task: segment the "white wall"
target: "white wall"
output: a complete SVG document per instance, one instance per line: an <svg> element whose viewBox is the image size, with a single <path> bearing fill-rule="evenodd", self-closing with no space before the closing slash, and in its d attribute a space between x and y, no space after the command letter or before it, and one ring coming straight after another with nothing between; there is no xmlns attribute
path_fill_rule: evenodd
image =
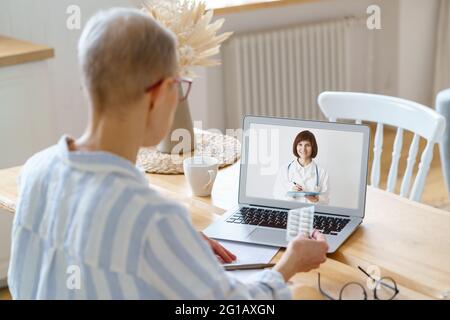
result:
<svg viewBox="0 0 450 320"><path fill-rule="evenodd" d="M374 30L374 51L373 72L374 76L373 83L373 91L395 95L397 91L397 26L398 2L394 0L329 0L284 6L276 8L255 10L223 15L215 18L225 18L226 21L222 31L232 31L239 33L275 28L289 25L326 20L349 16L362 17L367 15L366 10L369 5L374 3L380 5L382 12L383 30ZM207 127L212 127L225 130L225 112L223 86L223 67L207 68L201 74L206 76L196 79L193 88L193 97L189 100L194 119L204 121ZM203 98L198 99L199 95Z"/></svg>
<svg viewBox="0 0 450 320"><path fill-rule="evenodd" d="M81 134L85 126L87 118L87 108L86 101L82 95L78 67L76 45L82 30L69 30L66 26L66 21L69 16L66 12L69 5L78 5L81 10L82 24L84 25L90 16L98 10L116 6L128 6L135 2L126 0L31 0L0 0L0 34L47 45L55 49L55 58L48 60L48 66L50 74L50 81L44 78L40 80L47 82L51 93L50 106L33 105L36 110L42 110L42 116L35 125L52 132L52 136L47 138L44 146L54 144L62 134L66 133L76 136ZM10 153L17 153L18 144L10 140ZM34 91L26 91L18 94L17 99L21 99L20 94L28 95L32 101ZM1 108L13 108L14 105L5 106ZM0 73L4 73L5 69L0 67ZM50 107L52 114L48 113ZM3 110L3 114L8 110Z"/></svg>
<svg viewBox="0 0 450 320"><path fill-rule="evenodd" d="M264 9L225 15L226 21L223 31L244 32L278 27L293 24L323 20L346 16L364 16L368 5L374 3L380 5L382 10L382 30L374 31L375 35L373 70L373 92L399 96L426 103L432 98L430 89L434 54L434 26L436 19L436 0L327 0L295 5L291 5L268 10ZM100 9L115 6L124 6L136 4L137 0L0 0L0 33L52 46L56 49L56 57L48 62L51 75L50 89L53 113L42 126L50 126L54 136L48 144L54 143L62 133L67 133L75 136L81 134L87 118L86 103L81 93L76 56L76 44L81 31L77 30L71 31L66 28L67 6L74 4L79 5L82 11L82 21L83 25L94 12ZM225 129L225 117L223 85L223 71L221 67L198 70L199 77L194 84L190 102L193 120L203 120L203 128L214 128Z"/></svg>
<svg viewBox="0 0 450 320"><path fill-rule="evenodd" d="M295 5L291 5L268 10L264 9L224 15L216 17L227 19L223 31L234 31L238 33L279 27L294 24L311 22L347 16L365 16L367 7L371 4L378 4L381 9L382 29L374 31L373 64L368 66L373 74L373 83L372 92L407 98L430 106L433 100L432 91L434 54L438 0L327 0ZM190 100L191 109L195 120L203 120L207 127L225 128L225 111L223 91L223 73L222 66L208 69L200 73L206 77L197 79L193 88L194 95Z"/></svg>
<svg viewBox="0 0 450 320"><path fill-rule="evenodd" d="M439 0L399 0L399 39L398 48L399 52L398 61L398 96L431 106L434 98L433 91L435 50L437 23Z"/></svg>

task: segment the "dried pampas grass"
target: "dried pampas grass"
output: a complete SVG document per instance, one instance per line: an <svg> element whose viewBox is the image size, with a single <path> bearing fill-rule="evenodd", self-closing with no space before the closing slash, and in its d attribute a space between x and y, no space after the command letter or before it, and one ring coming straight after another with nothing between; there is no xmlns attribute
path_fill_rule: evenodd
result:
<svg viewBox="0 0 450 320"><path fill-rule="evenodd" d="M201 0L146 0L143 6L143 10L160 23L172 31L176 36L178 40L179 71L182 76L194 77L195 75L192 70L193 67L207 67L220 65L220 61L211 57L217 55L220 51L221 44L231 36L233 32L228 32L218 35L217 33L224 23L224 19L220 19L212 23L213 14L213 10L206 10L206 4Z"/></svg>

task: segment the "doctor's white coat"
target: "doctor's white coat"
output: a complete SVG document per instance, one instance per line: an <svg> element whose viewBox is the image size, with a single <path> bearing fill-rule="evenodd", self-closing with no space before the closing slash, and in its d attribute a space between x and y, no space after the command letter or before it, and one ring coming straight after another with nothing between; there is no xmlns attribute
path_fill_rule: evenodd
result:
<svg viewBox="0 0 450 320"><path fill-rule="evenodd" d="M284 165L279 169L273 191L273 197L280 200L297 201L308 203L313 203L303 196L294 198L287 196L287 191L293 191L294 183L295 182L302 187L304 191L309 191L322 192L319 196L319 200L316 204L329 204L329 194L330 190L329 185L329 176L327 171L319 166L313 161L308 165L304 167L302 166L295 160ZM316 167L317 165L319 180L319 187L317 188L317 182Z"/></svg>

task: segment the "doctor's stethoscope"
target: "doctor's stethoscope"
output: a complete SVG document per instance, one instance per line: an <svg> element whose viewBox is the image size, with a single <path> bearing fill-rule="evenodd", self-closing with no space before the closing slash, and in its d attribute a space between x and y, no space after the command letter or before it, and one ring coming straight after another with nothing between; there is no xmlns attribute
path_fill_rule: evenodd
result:
<svg viewBox="0 0 450 320"><path fill-rule="evenodd" d="M316 191L320 189L319 186L319 176L318 167L316 163L313 164L315 164L316 180ZM287 168L287 177L288 181L296 184L291 178L290 180L289 172L291 165L297 160L294 160L290 162Z"/></svg>

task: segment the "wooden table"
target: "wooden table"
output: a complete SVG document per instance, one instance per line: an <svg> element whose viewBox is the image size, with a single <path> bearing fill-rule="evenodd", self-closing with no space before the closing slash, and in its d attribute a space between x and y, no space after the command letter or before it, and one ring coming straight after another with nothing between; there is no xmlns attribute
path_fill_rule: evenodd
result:
<svg viewBox="0 0 450 320"><path fill-rule="evenodd" d="M366 277L355 267L379 266L382 276L391 276L398 282L400 290L399 299L440 299L448 297L450 289L450 213L404 199L396 195L368 187L366 217L363 224L347 242L318 270L296 275L291 281L295 297L302 299L323 299L317 288L317 272L321 273L323 286L335 297L346 282L357 281L365 285ZM200 230L204 228L237 202L239 164L220 170L211 197L192 197L184 176L148 175L150 185L166 196L185 204L192 215L192 220L196 228ZM17 192L16 181L20 168L0 170L0 207L6 203L9 211L14 211L11 205L17 201ZM282 250L274 258L274 262L280 258ZM373 295L368 290L369 298Z"/></svg>

